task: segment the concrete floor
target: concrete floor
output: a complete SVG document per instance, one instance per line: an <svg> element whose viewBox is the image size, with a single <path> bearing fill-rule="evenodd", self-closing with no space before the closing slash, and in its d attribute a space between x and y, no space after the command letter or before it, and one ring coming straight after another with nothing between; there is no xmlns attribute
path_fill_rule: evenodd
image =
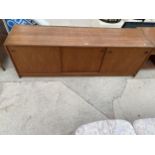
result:
<svg viewBox="0 0 155 155"><path fill-rule="evenodd" d="M149 69L144 66L144 69L140 70L135 77L59 77L37 78L18 78L18 77L9 58L5 65L6 67L6 71L0 70L0 134L73 134L76 128L83 124L95 121L109 119L115 119L119 118L127 120L131 122L140 118L155 117L155 68Z"/></svg>
<svg viewBox="0 0 155 155"><path fill-rule="evenodd" d="M10 60L8 60L5 71L0 70L0 134L73 134L76 128L83 124L100 120L121 118L132 122L138 118L155 117L155 79L155 69L143 69L134 77L72 77L26 78L18 78L14 68Z"/></svg>

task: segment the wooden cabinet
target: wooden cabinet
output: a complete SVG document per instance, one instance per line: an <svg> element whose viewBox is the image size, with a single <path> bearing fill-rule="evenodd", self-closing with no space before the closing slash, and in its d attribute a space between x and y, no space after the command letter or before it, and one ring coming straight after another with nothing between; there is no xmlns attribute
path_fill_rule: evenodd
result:
<svg viewBox="0 0 155 155"><path fill-rule="evenodd" d="M12 46L10 47L9 48L10 54L13 60L20 75L26 74L31 75L29 74L38 75L44 74L42 75L48 75L48 73L60 73L61 71L60 51L58 47L34 47L20 46L22 47L16 46Z"/></svg>
<svg viewBox="0 0 155 155"><path fill-rule="evenodd" d="M0 19L0 66L1 66L3 70L5 70L4 65L4 64L6 57L5 48L4 50L3 44L7 36L7 32L4 24L2 19Z"/></svg>
<svg viewBox="0 0 155 155"><path fill-rule="evenodd" d="M116 76L123 75L134 75L140 68L144 62L148 57L150 54L150 49L148 48L108 48L108 49L104 57L104 62L103 60L102 66L100 72L104 75L118 75Z"/></svg>
<svg viewBox="0 0 155 155"><path fill-rule="evenodd" d="M86 73L93 72L99 72L101 64L102 64L103 56L104 56L105 48L68 48L70 47L66 48L62 48L62 64L63 72L73 72L71 73L82 72Z"/></svg>
<svg viewBox="0 0 155 155"><path fill-rule="evenodd" d="M134 75L139 69L144 62L150 54L150 48L82 48L64 47L58 48L60 47L38 47L16 46L9 47L10 55L14 63L19 74L20 75L28 76L31 75L35 76L40 75L46 76L51 75L102 75L111 76Z"/></svg>
<svg viewBox="0 0 155 155"><path fill-rule="evenodd" d="M92 28L82 28L60 27L27 26L15 26L9 34L5 42L5 46L10 56L19 75L20 76L62 76L66 75L71 76L78 76L93 75L100 76L104 75L109 76L118 76L135 75L140 68L148 58L151 50L154 46L144 35L141 29L114 29Z"/></svg>

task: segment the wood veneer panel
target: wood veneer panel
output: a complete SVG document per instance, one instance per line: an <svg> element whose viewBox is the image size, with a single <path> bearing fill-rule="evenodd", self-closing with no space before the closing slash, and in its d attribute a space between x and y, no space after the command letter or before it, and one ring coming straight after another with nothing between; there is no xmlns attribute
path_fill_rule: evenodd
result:
<svg viewBox="0 0 155 155"><path fill-rule="evenodd" d="M21 74L25 72L28 73L41 73L39 74L46 73L57 73L61 72L61 66L60 53L59 48L55 47L34 47L16 46L13 46L9 47L9 52L19 73Z"/></svg>
<svg viewBox="0 0 155 155"><path fill-rule="evenodd" d="M153 27L149 28L139 28L143 33L147 40L148 39L152 44L154 48L155 46L155 28L151 28Z"/></svg>
<svg viewBox="0 0 155 155"><path fill-rule="evenodd" d="M106 49L100 48L76 48L66 47L61 49L62 55L62 64L63 68L62 71L65 72L98 72L100 68L104 54L104 53Z"/></svg>
<svg viewBox="0 0 155 155"><path fill-rule="evenodd" d="M5 45L9 51L12 60L20 76L51 76L70 75L113 75L134 75L142 65L147 58L150 54L150 50L155 46L153 43L154 36L150 37L146 35L148 32L154 34L149 30L147 30L147 33L140 29L113 29L95 28L55 27L33 26L19 26L15 26L5 41ZM112 52L104 52L107 48Z"/></svg>
<svg viewBox="0 0 155 155"><path fill-rule="evenodd" d="M118 75L116 76L123 75L135 75L138 70L142 65L146 59L147 59L150 54L150 49L146 48L147 49L141 48L108 48L108 49L104 57L103 63L101 69L101 73L103 73L103 75Z"/></svg>
<svg viewBox="0 0 155 155"><path fill-rule="evenodd" d="M28 46L32 45L43 46L50 46L65 47L63 46L72 47L123 47L152 47L152 44L144 37L143 32L139 29L119 29L99 28L95 28L63 27L57 27L35 26L30 26L16 25L14 27L9 35L6 40L5 45L24 45Z"/></svg>
<svg viewBox="0 0 155 155"><path fill-rule="evenodd" d="M153 49L151 53L151 55L155 55L155 49Z"/></svg>

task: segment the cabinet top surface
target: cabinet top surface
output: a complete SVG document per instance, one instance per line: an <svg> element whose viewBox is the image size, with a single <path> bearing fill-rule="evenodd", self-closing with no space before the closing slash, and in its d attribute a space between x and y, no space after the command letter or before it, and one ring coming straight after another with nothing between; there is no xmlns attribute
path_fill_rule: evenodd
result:
<svg viewBox="0 0 155 155"><path fill-rule="evenodd" d="M75 47L73 46L80 47L153 47L153 45L150 41L145 38L144 34L141 29L121 29L99 28L91 28L69 27L57 27L35 26L28 26L16 25L12 30L8 36L5 42L5 45L10 46L8 45L29 46L62 46ZM155 28L154 31L155 33ZM154 39L155 41L155 36Z"/></svg>
<svg viewBox="0 0 155 155"><path fill-rule="evenodd" d="M146 38L155 46L155 28L140 28L143 32Z"/></svg>

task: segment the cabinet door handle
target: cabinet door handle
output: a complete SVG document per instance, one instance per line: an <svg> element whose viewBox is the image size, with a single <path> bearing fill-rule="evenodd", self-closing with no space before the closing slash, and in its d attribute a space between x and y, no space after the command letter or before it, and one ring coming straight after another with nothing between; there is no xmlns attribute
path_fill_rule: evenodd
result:
<svg viewBox="0 0 155 155"><path fill-rule="evenodd" d="M14 53L15 51L16 50L12 50L10 51Z"/></svg>
<svg viewBox="0 0 155 155"><path fill-rule="evenodd" d="M144 54L148 54L149 52L150 51L145 51Z"/></svg>

